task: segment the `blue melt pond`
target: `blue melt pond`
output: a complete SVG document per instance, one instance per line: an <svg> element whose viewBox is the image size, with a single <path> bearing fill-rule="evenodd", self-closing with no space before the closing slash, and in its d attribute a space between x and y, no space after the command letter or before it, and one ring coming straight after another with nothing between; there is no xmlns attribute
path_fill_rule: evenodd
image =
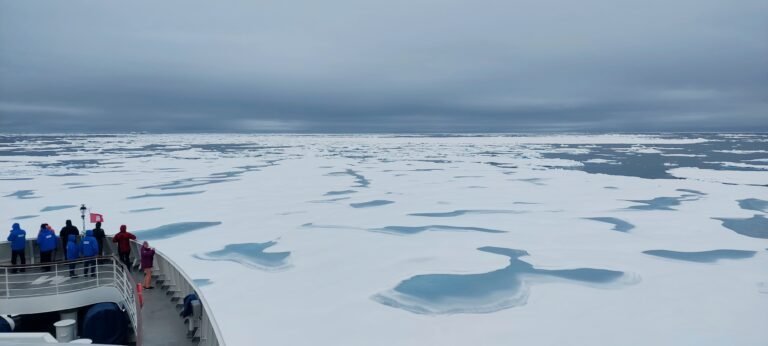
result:
<svg viewBox="0 0 768 346"><path fill-rule="evenodd" d="M287 260L291 252L266 252L264 251L278 243L272 241L264 243L248 243L232 244L226 245L223 249L202 254L197 254L193 257L203 260L216 261L230 261L238 263L251 268L271 271L282 270L291 267Z"/></svg>
<svg viewBox="0 0 768 346"><path fill-rule="evenodd" d="M687 189L681 188L682 189L678 189L675 191L685 192L694 194L702 196L707 195L706 193L696 190L691 189Z"/></svg>
<svg viewBox="0 0 768 346"><path fill-rule="evenodd" d="M644 254L672 259L686 261L704 263L710 263L715 262L721 259L741 259L753 257L756 253L755 251L720 249L715 250L696 252L682 252L667 250L653 250L643 251Z"/></svg>
<svg viewBox="0 0 768 346"><path fill-rule="evenodd" d="M57 205L55 206L47 206L40 210L42 212L54 211L78 207L75 205Z"/></svg>
<svg viewBox="0 0 768 346"><path fill-rule="evenodd" d="M330 191L324 194L324 196L332 196L348 194L356 193L358 191L352 190L343 190L341 191Z"/></svg>
<svg viewBox="0 0 768 346"><path fill-rule="evenodd" d="M91 188L95 187L112 186L116 186L123 185L120 183L116 183L112 184L106 184L88 185L84 185L80 184L68 187L70 189L76 189Z"/></svg>
<svg viewBox="0 0 768 346"><path fill-rule="evenodd" d="M747 199L743 199L737 201L739 205L742 209L763 212L768 212L768 201L763 200L754 198Z"/></svg>
<svg viewBox="0 0 768 346"><path fill-rule="evenodd" d="M140 187L140 189L156 189L164 190L183 189L207 185L222 183L227 182L236 181L239 179L213 178L189 178L172 181L172 182L155 185ZM225 174L223 173L215 173L218 174Z"/></svg>
<svg viewBox="0 0 768 346"><path fill-rule="evenodd" d="M154 240L165 239L206 228L220 225L222 222L182 222L180 223L168 224L151 229L138 231L134 234L141 240Z"/></svg>
<svg viewBox="0 0 768 346"><path fill-rule="evenodd" d="M144 212L155 211L165 209L162 207L152 207L154 208L149 208L139 209L129 210L130 213L139 213Z"/></svg>
<svg viewBox="0 0 768 346"><path fill-rule="evenodd" d="M75 173L62 173L60 174L50 174L47 176L58 177L63 177L80 176L86 176L85 174Z"/></svg>
<svg viewBox="0 0 768 346"><path fill-rule="evenodd" d="M768 220L762 215L755 215L751 218L713 218L721 221L723 226L739 234L755 238L768 239Z"/></svg>
<svg viewBox="0 0 768 346"><path fill-rule="evenodd" d="M634 225L630 223L620 219L612 217L591 217L584 219L612 224L614 225L613 230L623 232L627 232L635 227Z"/></svg>
<svg viewBox="0 0 768 346"><path fill-rule="evenodd" d="M335 172L329 173L327 174L333 176L344 175L348 175L354 177L356 185L352 186L355 187L369 187L371 181L366 178L366 177L351 169L348 169L343 172Z"/></svg>
<svg viewBox="0 0 768 346"><path fill-rule="evenodd" d="M209 285L213 284L213 281L209 279L205 278L207 279L193 279L193 283L198 287L208 286Z"/></svg>
<svg viewBox="0 0 768 346"><path fill-rule="evenodd" d="M680 205L682 201L690 201L698 199L698 198L691 199L692 195L685 195L678 197L659 197L649 200L627 200L635 203L639 203L643 204L629 207L628 209L641 210L677 210L672 207Z"/></svg>
<svg viewBox="0 0 768 346"><path fill-rule="evenodd" d="M354 208L364 208L381 206L390 204L394 203L393 201L385 200L375 200L371 201L358 203L351 203L350 206Z"/></svg>
<svg viewBox="0 0 768 346"><path fill-rule="evenodd" d="M34 196L34 190L19 190L15 192L4 196L5 197L15 197L19 199L28 199L41 198L38 196Z"/></svg>
<svg viewBox="0 0 768 346"><path fill-rule="evenodd" d="M536 185L545 185L545 184L541 182L545 180L544 179L538 178L528 178L524 179L513 179L514 181L518 181L527 182Z"/></svg>
<svg viewBox="0 0 768 346"><path fill-rule="evenodd" d="M500 230L476 227L451 226L443 225L430 225L426 226L387 226L382 228L370 229L372 231L406 235L414 234L429 231L469 231L489 233L505 233L505 231Z"/></svg>
<svg viewBox="0 0 768 346"><path fill-rule="evenodd" d="M364 176L353 170L347 168L346 173L354 177L357 184L353 187L368 187L370 184L370 180L369 180Z"/></svg>
<svg viewBox="0 0 768 346"><path fill-rule="evenodd" d="M142 198L161 197L167 197L176 196L191 195L204 193L206 191L188 191L190 192L185 192L165 193L153 194L149 193L142 195L132 196L126 198L128 199L138 199Z"/></svg>
<svg viewBox="0 0 768 346"><path fill-rule="evenodd" d="M507 210L454 210L456 211L444 212L434 212L418 213L414 213L408 214L409 216L430 217L456 217L469 214L514 214L525 213L521 211Z"/></svg>
<svg viewBox="0 0 768 346"><path fill-rule="evenodd" d="M559 279L599 285L611 284L624 276L623 272L610 270L586 268L559 270L536 269L530 264L518 259L529 254L523 250L494 247L482 247L477 250L510 257L510 261L507 267L486 273L470 274L427 274L415 276L403 281L390 291L373 296L372 299L386 305L420 314L487 313L522 305L527 302L528 292L528 284L543 282L553 279Z"/></svg>
<svg viewBox="0 0 768 346"><path fill-rule="evenodd" d="M331 203L343 200L347 200L351 198L352 197L339 197L337 198L328 199L322 200L318 200L310 201L307 203Z"/></svg>

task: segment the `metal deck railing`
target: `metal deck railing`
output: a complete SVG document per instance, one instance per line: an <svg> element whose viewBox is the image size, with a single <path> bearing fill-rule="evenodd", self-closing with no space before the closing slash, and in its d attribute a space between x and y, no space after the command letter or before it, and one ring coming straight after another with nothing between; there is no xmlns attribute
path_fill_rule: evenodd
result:
<svg viewBox="0 0 768 346"><path fill-rule="evenodd" d="M137 338L137 345L141 345L141 317L135 282L131 275L116 257L116 244L112 242L112 237L108 236L104 241L104 257L97 257L96 277L82 277L85 258L74 261L62 261L45 264L39 264L39 249L33 239L27 240L25 251L28 265L23 266L28 272L12 274L13 267L9 266L10 246L8 242L0 242L0 305L4 299L53 295L76 292L101 287L113 287L119 291L125 303L124 307L130 316ZM212 315L210 306L191 278L184 273L177 264L161 251L155 251L153 276L159 286L166 288L171 300L180 306L184 297L194 292L202 306L200 313L188 318L193 339L203 346L225 346L220 329ZM133 267L139 267L140 242L132 241L131 259ZM70 264L75 264L78 278L68 280ZM57 275L46 275L40 271L47 266L51 266L51 272Z"/></svg>
<svg viewBox="0 0 768 346"><path fill-rule="evenodd" d="M121 298L120 305L126 312L130 320L132 327L136 334L136 344L141 346L141 317L135 282L124 266L113 256L103 256L76 260L12 266L7 264L0 267L0 301L7 300L6 305L15 299L58 296L105 287L114 288ZM86 265L89 269L88 275L83 275Z"/></svg>
<svg viewBox="0 0 768 346"><path fill-rule="evenodd" d="M193 281L186 273L179 269L180 267L162 252L156 249L154 259L153 276L160 287L166 288L171 295L171 299L175 301L180 305L183 298L192 293L196 295L202 306L202 310L199 316L193 316L188 320L192 325L194 335L192 336L203 346L224 346L225 344L216 321L212 318L210 306L203 296L197 289ZM140 252L141 244L136 241L131 241L132 249L131 253L134 267L138 267L139 263L138 255Z"/></svg>

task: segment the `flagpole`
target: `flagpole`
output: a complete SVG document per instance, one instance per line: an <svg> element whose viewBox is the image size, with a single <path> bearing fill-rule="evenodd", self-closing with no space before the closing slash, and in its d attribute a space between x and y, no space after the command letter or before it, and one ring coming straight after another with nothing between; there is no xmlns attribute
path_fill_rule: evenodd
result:
<svg viewBox="0 0 768 346"><path fill-rule="evenodd" d="M83 227L81 232L84 234L86 226L85 225L85 214L87 209L85 205L86 204L82 204L80 209L82 222Z"/></svg>

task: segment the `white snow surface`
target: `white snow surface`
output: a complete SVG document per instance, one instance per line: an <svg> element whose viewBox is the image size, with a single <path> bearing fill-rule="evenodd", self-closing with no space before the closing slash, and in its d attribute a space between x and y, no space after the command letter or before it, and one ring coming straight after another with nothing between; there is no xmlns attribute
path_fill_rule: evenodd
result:
<svg viewBox="0 0 768 346"><path fill-rule="evenodd" d="M704 139L678 139L645 135L484 136L480 137L223 135L130 135L82 140L84 147L103 150L103 154L82 151L60 152L58 156L5 156L0 163L0 178L34 178L30 180L0 180L0 197L24 190L34 190L33 198L1 197L0 209L8 227L18 221L33 236L42 221L61 228L67 218L80 225L78 208L41 212L45 206L85 204L105 216L107 233L114 233L122 223L134 231L180 222L223 222L215 226L151 242L196 279L210 279L212 284L200 287L229 345L663 345L768 345L768 257L768 240L743 236L723 227L714 217L749 218L757 212L740 208L736 200L768 197L768 188L748 184L768 184L768 172L718 171L686 167L670 169L672 175L685 179L651 179L588 173L575 169L581 162L541 158L530 144L594 144L617 143L645 145L701 143ZM531 283L525 304L487 313L418 314L382 304L371 298L416 275L488 273L506 267L510 259L476 249L485 246L521 249L531 254L520 259L539 269L595 268L625 272L625 280L612 286L560 281ZM276 241L266 252L289 252L285 270L263 270L232 261L209 261L194 257L240 243L262 243ZM646 255L643 250L695 251L726 249L757 251L752 258L701 263L667 259ZM668 210L627 210L635 201L683 195L678 189L692 189L707 194ZM370 231L388 226L425 226L430 225L478 227L506 231L502 233L429 231L404 235ZM142 188L189 178L210 178L213 173L240 171L242 166L262 166L213 184L174 189ZM407 214L460 210L509 210L515 212L467 214L453 217L420 217ZM252 149L221 152L187 147L191 144L249 144ZM40 167L61 160L97 159L98 165L81 168ZM613 231L611 224L593 221L587 217L615 217L635 225L630 232ZM394 204L355 209L349 204L386 199ZM128 199L136 195L204 191L196 194ZM141 149L150 143L180 150L161 152ZM29 143L26 148L57 150L57 145ZM506 156L493 158L477 156L482 151L505 152ZM324 195L331 191L356 190L354 194ZM371 184L364 186L349 170L364 177ZM134 213L128 211L148 208L165 209ZM19 215L39 215L14 222ZM77 172L83 176L50 176ZM138 150L114 153L115 148ZM309 224L339 227L305 227ZM654 150L638 147L637 152Z"/></svg>

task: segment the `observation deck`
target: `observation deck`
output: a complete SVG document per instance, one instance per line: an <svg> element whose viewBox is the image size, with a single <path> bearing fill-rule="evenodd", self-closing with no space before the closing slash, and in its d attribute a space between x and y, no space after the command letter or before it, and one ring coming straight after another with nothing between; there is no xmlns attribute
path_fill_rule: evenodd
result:
<svg viewBox="0 0 768 346"><path fill-rule="evenodd" d="M59 261L41 264L39 258L39 250L33 240L28 240L25 249L27 265L10 266L11 251L9 242L0 242L0 315L21 315L72 310L100 303L114 303L124 311L128 318L132 332L129 344L149 346L160 345L191 345L212 346L225 345L217 324L205 299L193 282L176 264L160 251L156 251L154 258L153 279L154 289L142 291L140 299L137 283L143 279L143 273L138 272L140 243L132 241L131 268L127 267L118 260L111 237L105 238L105 256L69 261ZM194 293L198 297L192 304L192 314L184 319L179 315L184 306L184 298ZM95 263L93 274L84 275L84 267L89 261ZM73 264L75 277L69 276Z"/></svg>

